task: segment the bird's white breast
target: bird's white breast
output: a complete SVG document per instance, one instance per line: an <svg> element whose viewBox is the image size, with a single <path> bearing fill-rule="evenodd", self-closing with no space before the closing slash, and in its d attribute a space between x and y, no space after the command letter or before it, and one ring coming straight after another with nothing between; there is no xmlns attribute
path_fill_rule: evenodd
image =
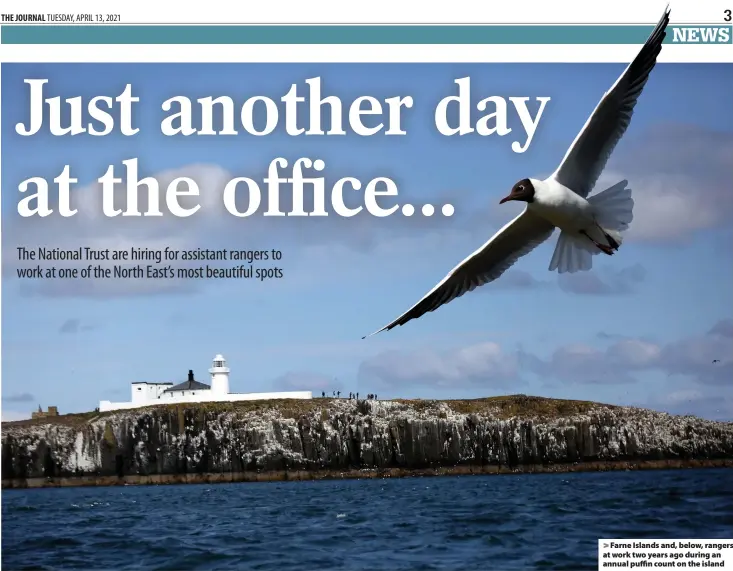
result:
<svg viewBox="0 0 733 571"><path fill-rule="evenodd" d="M577 231L589 227L593 222L593 216L592 207L588 201L571 190L551 178L544 181L532 181L535 188L535 194L534 201L528 204L529 209L562 230Z"/></svg>

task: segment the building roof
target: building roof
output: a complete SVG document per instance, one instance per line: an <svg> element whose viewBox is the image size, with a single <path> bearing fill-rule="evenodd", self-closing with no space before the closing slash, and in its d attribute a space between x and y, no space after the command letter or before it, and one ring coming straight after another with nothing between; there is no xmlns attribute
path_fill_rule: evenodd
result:
<svg viewBox="0 0 733 571"><path fill-rule="evenodd" d="M173 386L165 390L164 392L168 392L190 390L203 390L210 389L210 385L205 384L194 380L188 380Z"/></svg>
<svg viewBox="0 0 733 571"><path fill-rule="evenodd" d="M139 381L135 382L130 383L134 385L137 384L158 385L173 385L173 383L171 382L154 382Z"/></svg>
<svg viewBox="0 0 733 571"><path fill-rule="evenodd" d="M165 393L170 392L176 391L193 390L206 390L211 388L210 386L204 383L199 382L194 379L193 371L189 369L188 379L185 381L169 388L164 391Z"/></svg>

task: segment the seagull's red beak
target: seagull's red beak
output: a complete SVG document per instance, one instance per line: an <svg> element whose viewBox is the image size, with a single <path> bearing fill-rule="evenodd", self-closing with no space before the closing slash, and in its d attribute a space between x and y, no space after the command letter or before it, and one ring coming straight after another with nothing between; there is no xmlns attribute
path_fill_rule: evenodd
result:
<svg viewBox="0 0 733 571"><path fill-rule="evenodd" d="M499 204L502 204L508 201L514 200L513 199L511 195L510 195L500 200Z"/></svg>

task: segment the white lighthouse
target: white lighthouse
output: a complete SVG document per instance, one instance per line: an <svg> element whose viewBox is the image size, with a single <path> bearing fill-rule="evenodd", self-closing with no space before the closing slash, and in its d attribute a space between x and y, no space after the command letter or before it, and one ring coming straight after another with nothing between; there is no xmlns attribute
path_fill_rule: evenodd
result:
<svg viewBox="0 0 733 571"><path fill-rule="evenodd" d="M230 371L224 357L218 353L214 358L210 369L211 385L195 380L193 370L189 370L187 380L180 382L164 382L134 381L131 386L132 394L131 402L113 402L106 400L100 401L99 411L126 410L158 405L187 404L210 402L232 402L283 399L312 399L312 391L303 391L248 393L230 393L229 378Z"/></svg>
<svg viewBox="0 0 733 571"><path fill-rule="evenodd" d="M217 396L229 395L229 376L230 370L226 365L226 361L221 354L217 354L213 360L213 366L208 370L211 375L211 389L213 394Z"/></svg>

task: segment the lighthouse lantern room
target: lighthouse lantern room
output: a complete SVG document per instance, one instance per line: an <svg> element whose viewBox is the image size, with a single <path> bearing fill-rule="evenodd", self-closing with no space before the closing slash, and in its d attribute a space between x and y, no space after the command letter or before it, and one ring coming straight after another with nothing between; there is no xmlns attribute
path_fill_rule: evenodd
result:
<svg viewBox="0 0 733 571"><path fill-rule="evenodd" d="M211 390L214 395L229 395L229 375L230 371L224 358L221 354L217 354L213 360L213 366L208 370L211 375Z"/></svg>

